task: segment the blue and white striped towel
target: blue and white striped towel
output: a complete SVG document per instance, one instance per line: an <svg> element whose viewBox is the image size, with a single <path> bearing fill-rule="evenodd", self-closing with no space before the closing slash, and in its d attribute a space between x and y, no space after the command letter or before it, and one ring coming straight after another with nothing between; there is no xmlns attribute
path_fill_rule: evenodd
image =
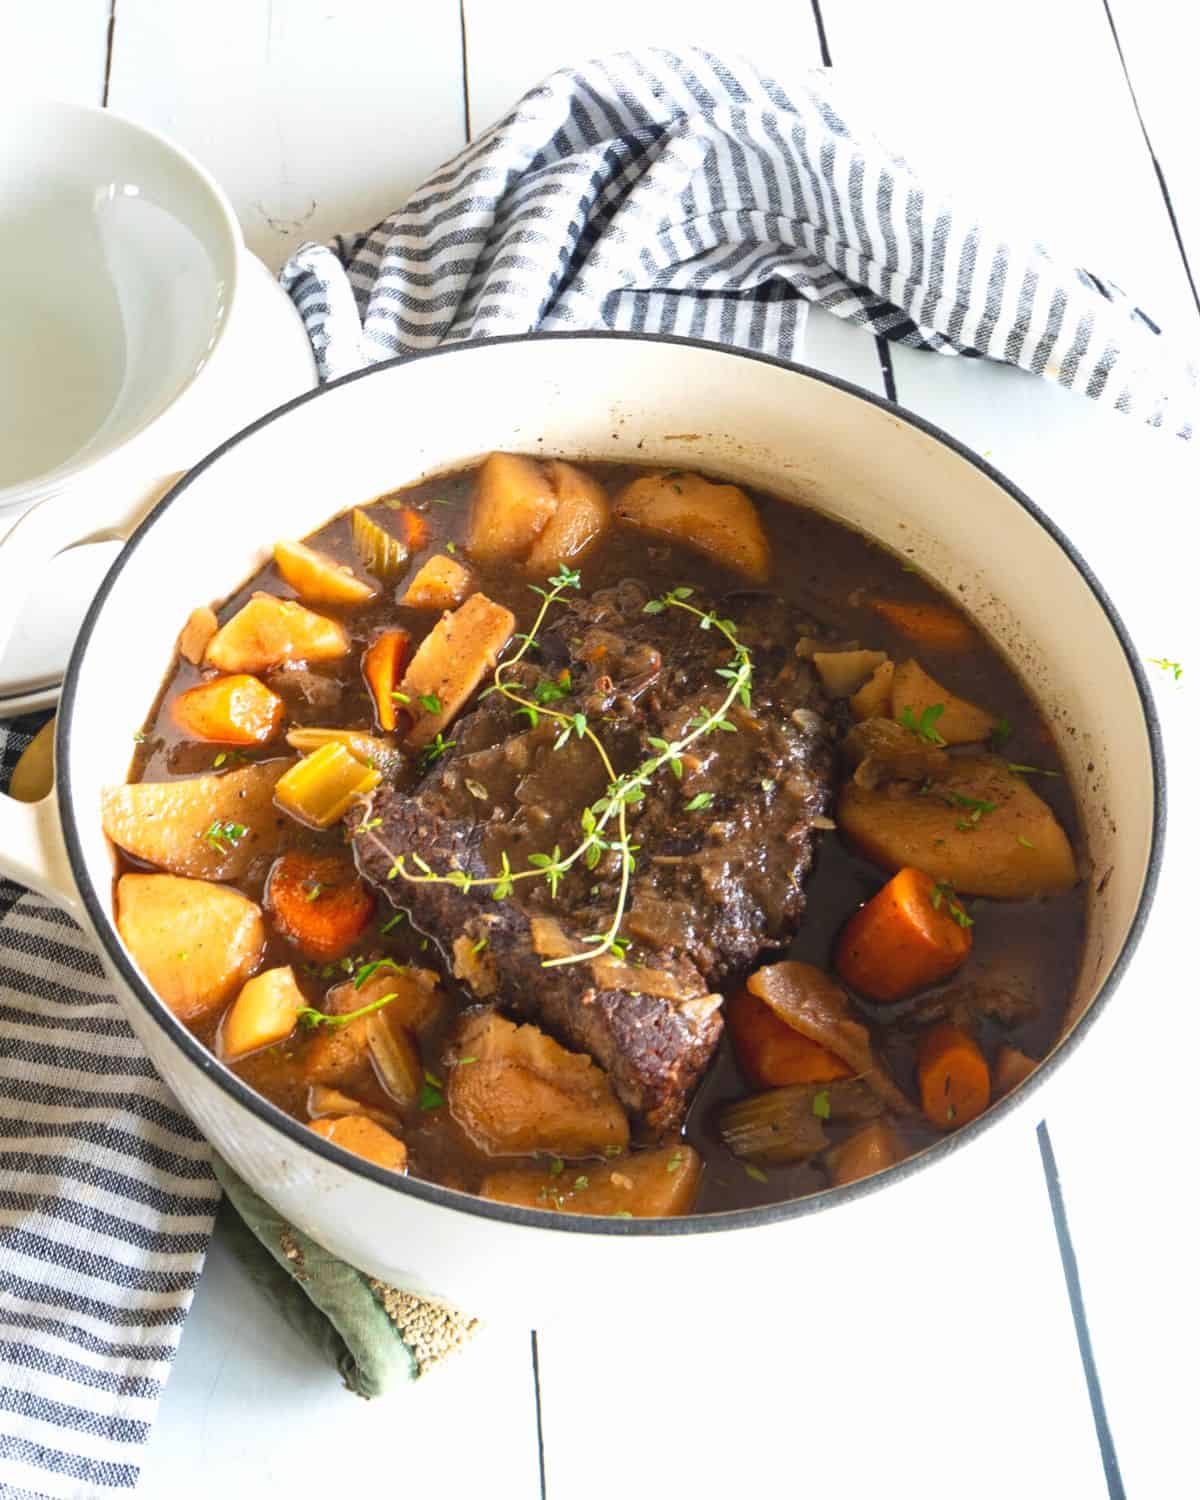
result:
<svg viewBox="0 0 1200 1500"><path fill-rule="evenodd" d="M905 166L844 121L824 73L791 101L753 68L690 51L623 56L552 76L490 132L427 181L402 210L365 235L300 249L284 271L328 379L394 354L496 332L602 327L683 333L798 358L807 302L816 302L882 336L945 353L983 353L1043 373L1159 425L1190 433L1197 381L1116 289L1081 270L1057 267L1039 246L1007 244L916 182ZM202 1264L217 1196L204 1145L157 1080L125 1023L87 943L64 915L37 898L0 882L0 1496L90 1500L136 1484L140 1454ZM0 726L0 785L34 726Z"/></svg>
<svg viewBox="0 0 1200 1500"><path fill-rule="evenodd" d="M888 340L944 354L983 356L1018 366L1189 438L1200 411L1200 372L1115 285L1081 267L1055 262L1040 243L1007 238L956 200L920 180L839 102L832 72L818 69L790 96L746 60L725 63L697 49L624 54L553 74L519 101L510 114L422 185L404 207L365 234L300 247L281 275L304 317L325 379L385 358L459 340L530 331L605 328L689 335L798 358L807 303L815 304Z"/></svg>

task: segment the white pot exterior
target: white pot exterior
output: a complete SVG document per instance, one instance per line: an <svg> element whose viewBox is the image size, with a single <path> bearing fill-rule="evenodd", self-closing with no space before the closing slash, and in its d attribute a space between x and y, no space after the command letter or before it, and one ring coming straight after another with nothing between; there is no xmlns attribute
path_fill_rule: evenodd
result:
<svg viewBox="0 0 1200 1500"><path fill-rule="evenodd" d="M553 1220L387 1174L340 1153L257 1098L208 1055L151 995L122 949L111 918L112 855L99 823L100 789L127 776L132 734L157 693L188 610L231 593L266 560L277 536L301 537L339 511L427 474L462 466L493 448L705 468L818 508L909 556L952 592L999 645L1049 714L1086 820L1090 921L1072 1025L1083 1020L1137 933L1149 894L1162 800L1160 756L1141 676L1102 597L1043 522L984 466L894 409L813 374L701 344L608 335L579 335L465 345L356 376L265 420L206 461L150 516L118 563L94 606L69 669L57 740L59 802L76 882L129 1018L179 1101L231 1165L285 1215L332 1250L375 1276L492 1315L539 1322L586 1286L627 1303L671 1275L672 1288L709 1284L745 1245L755 1257L755 1279L770 1278L772 1262L817 1253L850 1275L855 1245L912 1224L923 1194L950 1191L954 1172L983 1170L996 1125L1029 1120L1028 1102L1047 1070L971 1127L876 1181L774 1209L676 1222Z"/></svg>

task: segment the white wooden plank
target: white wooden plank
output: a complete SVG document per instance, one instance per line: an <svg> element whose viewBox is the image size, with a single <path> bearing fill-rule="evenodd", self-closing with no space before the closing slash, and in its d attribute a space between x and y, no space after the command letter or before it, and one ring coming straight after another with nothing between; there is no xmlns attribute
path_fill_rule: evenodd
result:
<svg viewBox="0 0 1200 1500"><path fill-rule="evenodd" d="M334 7L317 0L216 0L199 7L164 6L153 0L121 0L108 96L111 106L162 129L195 154L227 188L251 248L274 269L299 242L369 227L399 205L435 166L461 148L464 140L460 21L455 0L437 0L418 9L381 0L349 0Z"/></svg>
<svg viewBox="0 0 1200 1500"><path fill-rule="evenodd" d="M1101 1385L1128 1494L1178 1494L1179 1475L1191 1469L1186 1372L1200 1327L1193 1272L1197 1244L1192 1206L1179 1186L1190 1179L1192 1069L1200 1038L1200 1019L1180 983L1183 935L1193 926L1183 904L1193 886L1181 863L1192 832L1200 832L1200 802L1191 788L1190 759L1197 725L1193 694L1154 669L1170 759L1178 770L1172 781L1172 845L1153 919L1116 1002L1047 1101L1047 1119L1060 1170ZM988 211L998 222L1029 222L1051 246L1120 283L1183 343L1195 344L1195 308L1102 6L1083 0L1047 5L1021 0L1007 7L1005 25L987 30L987 58L970 56L972 96L999 104L1018 78L1022 106L955 110L953 131L906 86L917 70L948 81L965 76L957 11L937 0L917 0L900 16L865 0L822 0L835 61L851 70L895 130L888 143L945 180L986 184ZM1190 662L1200 658L1189 563L1199 462L1195 448L1011 370L895 350L898 398L989 456L1064 527L1105 582L1143 655ZM1163 8L1153 5L1134 41L1171 36L1176 58L1184 53L1175 8L1170 31L1152 29Z"/></svg>
<svg viewBox="0 0 1200 1500"><path fill-rule="evenodd" d="M658 1319L552 1327L539 1333L547 1493L576 1500L601 1500L615 1494L695 1496L699 1500L736 1495L921 1496L931 1500L1008 1500L1017 1495L1099 1500L1106 1492L1036 1153L1004 1146L977 1157L984 1144L909 1185L914 1194L885 1244L872 1235L841 1243L835 1265L811 1246L802 1223L774 1263L731 1244L726 1275L704 1298L677 1305L668 1276L662 1278Z"/></svg>
<svg viewBox="0 0 1200 1500"><path fill-rule="evenodd" d="M62 0L56 5L28 4L5 6L0 26L0 87L6 92L34 92L83 104L101 104L104 92L111 0Z"/></svg>
<svg viewBox="0 0 1200 1500"><path fill-rule="evenodd" d="M218 1235L214 1241L145 1457L139 1494L176 1500L211 1500L211 1496L346 1496L393 1492L405 1495L494 1495L503 1500L527 1500L538 1493L538 1453L529 1334L485 1328L469 1350L414 1386L369 1403L345 1392L338 1377L274 1312Z"/></svg>
<svg viewBox="0 0 1200 1500"><path fill-rule="evenodd" d="M859 102L854 114L871 122L889 149L904 156L932 188L941 184L996 223L1030 231L1055 252L1116 281L1163 326L1173 326L1183 340L1193 335L1196 315L1185 276L1166 233L1162 198L1137 123L1101 0L1015 0L967 27L959 0L915 0L900 7L875 0L820 0L839 87L852 87Z"/></svg>
<svg viewBox="0 0 1200 1500"><path fill-rule="evenodd" d="M778 6L777 0L745 0L733 7L721 0L658 0L650 6L643 0L608 0L602 5L563 5L560 0L525 0L519 9L519 24L512 8L487 0L464 0L468 75L472 130L476 135L500 117L529 88L560 67L622 50L697 45L720 55L750 54L784 85L818 61L815 26L809 5Z"/></svg>
<svg viewBox="0 0 1200 1500"><path fill-rule="evenodd" d="M1112 16L1131 83L1149 138L1166 180L1182 238L1190 260L1194 277L1200 280L1200 186L1195 169L1195 59L1200 53L1200 13L1195 6L1180 6L1172 0L1109 0Z"/></svg>

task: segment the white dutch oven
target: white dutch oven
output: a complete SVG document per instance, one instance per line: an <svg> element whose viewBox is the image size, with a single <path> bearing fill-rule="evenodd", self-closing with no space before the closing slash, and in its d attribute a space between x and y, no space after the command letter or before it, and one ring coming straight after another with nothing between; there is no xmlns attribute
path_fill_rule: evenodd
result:
<svg viewBox="0 0 1200 1500"><path fill-rule="evenodd" d="M1030 1121L1029 1098L1079 1045L1112 991L1138 937L1151 897L1163 831L1163 766L1154 711L1125 629L1085 564L1042 514L985 464L915 418L820 374L694 342L618 335L557 335L459 346L369 370L288 405L216 450L156 505L112 569L85 623L66 677L57 733L57 791L31 808L0 798L0 869L55 898L92 928L129 1020L185 1109L234 1168L285 1215L337 1254L378 1277L494 1315L510 1312L529 1326L581 1291L628 1306L640 1289L713 1285L734 1261L763 1280L800 1255L837 1268L850 1244L916 1231L921 1203L964 1172L984 1172L997 1126ZM1089 920L1084 959L1064 1041L1028 1083L967 1128L878 1178L801 1201L699 1218L648 1222L552 1218L391 1175L323 1141L260 1098L201 1047L156 999L120 942L110 910L113 859L99 822L100 788L126 777L132 742L170 664L177 634L192 605L228 595L267 559L274 538L302 536L345 507L498 448L704 468L816 507L906 555L951 590L999 646L1049 714L1086 821ZM12 584L0 547L0 594Z"/></svg>

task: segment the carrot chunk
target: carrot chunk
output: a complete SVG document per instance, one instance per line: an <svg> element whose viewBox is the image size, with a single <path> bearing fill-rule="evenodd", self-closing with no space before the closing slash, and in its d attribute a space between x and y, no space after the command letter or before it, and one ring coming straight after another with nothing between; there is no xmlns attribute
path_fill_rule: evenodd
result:
<svg viewBox="0 0 1200 1500"><path fill-rule="evenodd" d="M397 728L397 701L394 695L408 660L411 644L408 632L401 630L391 630L383 633L371 644L363 655L362 664L363 675L374 700L377 721L382 732L391 732Z"/></svg>
<svg viewBox="0 0 1200 1500"><path fill-rule="evenodd" d="M931 1123L943 1129L955 1128L973 1120L987 1108L991 1094L988 1064L978 1046L962 1029L949 1023L940 1023L924 1034L918 1047L917 1074L923 1110Z"/></svg>
<svg viewBox="0 0 1200 1500"><path fill-rule="evenodd" d="M967 959L973 944L969 923L955 897L922 871L906 866L847 921L835 948L834 961L838 973L853 989L877 1001L896 1001L936 983L954 973Z"/></svg>
<svg viewBox="0 0 1200 1500"><path fill-rule="evenodd" d="M424 549L429 542L430 528L428 518L410 507L403 507L398 514L405 542L410 556Z"/></svg>
<svg viewBox="0 0 1200 1500"><path fill-rule="evenodd" d="M356 942L369 924L374 911L374 898L349 861L335 854L319 855L290 850L275 861L268 877L264 901L276 928L311 958L328 961L341 956Z"/></svg>
<svg viewBox="0 0 1200 1500"><path fill-rule="evenodd" d="M970 649L976 640L975 632L965 618L948 606L937 602L912 603L873 598L870 602L870 608L905 637L930 649L950 651L962 651Z"/></svg>
<svg viewBox="0 0 1200 1500"><path fill-rule="evenodd" d="M189 738L239 746L267 743L281 731L285 716L284 702L257 678L246 674L234 674L203 682L181 694L172 705L172 713L177 725Z"/></svg>
<svg viewBox="0 0 1200 1500"><path fill-rule="evenodd" d="M851 1068L832 1052L790 1027L762 1001L745 990L739 990L725 1006L725 1016L740 1069L753 1086L761 1088L833 1081L851 1076Z"/></svg>

